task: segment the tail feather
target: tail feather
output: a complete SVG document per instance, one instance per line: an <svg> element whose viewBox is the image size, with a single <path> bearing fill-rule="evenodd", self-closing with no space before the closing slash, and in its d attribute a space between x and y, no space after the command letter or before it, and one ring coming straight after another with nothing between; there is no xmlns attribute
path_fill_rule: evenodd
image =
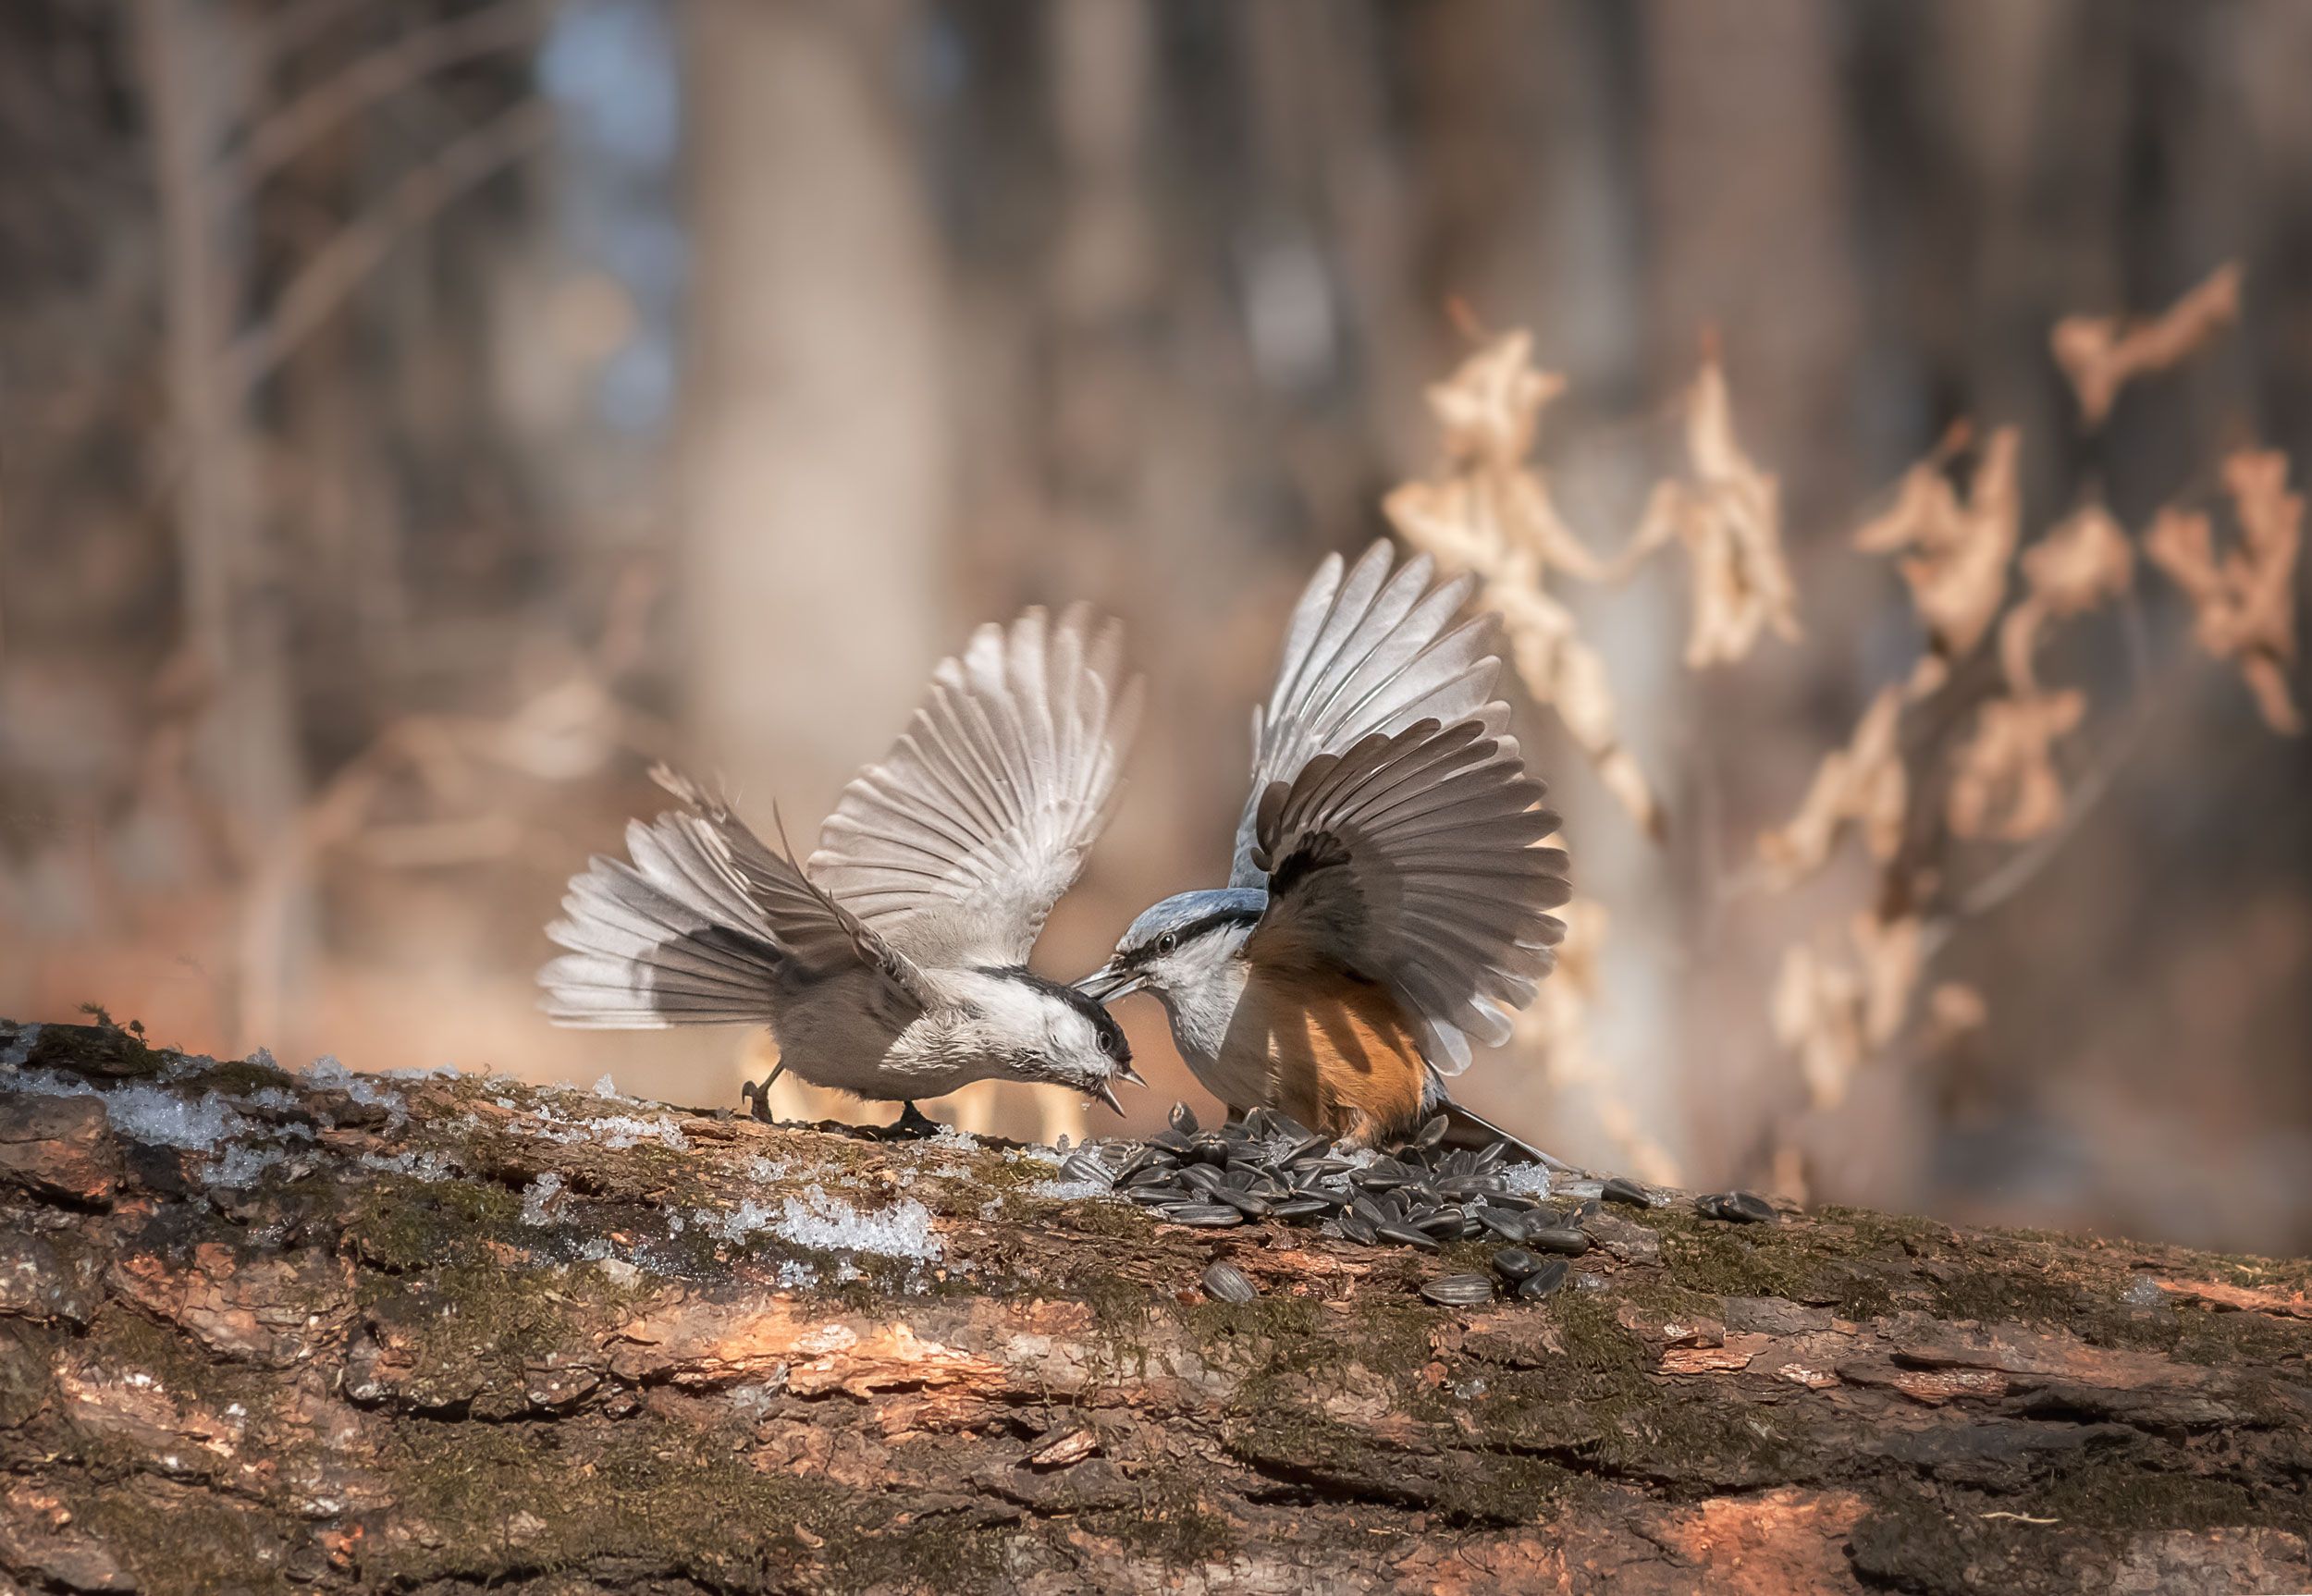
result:
<svg viewBox="0 0 2312 1596"><path fill-rule="evenodd" d="M568 952L546 964L537 976L547 995L541 1006L557 1024L582 1028L663 1028L681 1025L759 1024L770 1018L773 994L791 960L717 858L700 845L685 816L670 814L629 829L633 863L596 856L563 900L564 917L548 927L548 938Z"/></svg>
<svg viewBox="0 0 2312 1596"><path fill-rule="evenodd" d="M1441 1084L1433 1075L1431 1085L1432 1101L1424 1105L1424 1114L1444 1113L1448 1123L1444 1145L1453 1148L1481 1148L1497 1143L1506 1143L1516 1155L1556 1172L1579 1172L1577 1168L1460 1104L1445 1093Z"/></svg>

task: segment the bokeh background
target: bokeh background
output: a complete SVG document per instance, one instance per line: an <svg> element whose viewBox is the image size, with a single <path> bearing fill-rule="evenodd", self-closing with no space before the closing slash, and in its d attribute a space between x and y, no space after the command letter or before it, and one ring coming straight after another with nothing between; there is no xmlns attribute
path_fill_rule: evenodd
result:
<svg viewBox="0 0 2312 1596"><path fill-rule="evenodd" d="M1921 642L1897 577L1847 539L1955 420L2020 425L2029 526L2095 498L2134 529L2178 495L2207 495L2226 448L2312 446L2312 9L2295 0L1573 0L1385 5L1310 0L14 0L0 10L0 1014L55 1020L93 1001L174 1044L382 1068L454 1064L720 1104L769 1060L739 1034L560 1034L536 1017L531 983L563 878L651 803L654 758L724 774L753 814L809 825L899 730L932 664L980 620L1086 597L1123 616L1155 691L1117 820L1038 951L1048 973L1079 974L1151 898L1220 878L1283 614L1320 555L1384 535L1381 497L1436 457L1422 392L1490 329L1523 326L1571 389L1548 411L1540 453L1570 521L1603 550L1626 535L1704 341L1722 352L1743 447L1780 479L1804 637L1703 675L1682 668L1683 580L1671 566L1570 601L1611 675L1628 743L1669 809L1667 841L1646 840L1601 790L1548 710L1521 706L1520 733L1556 781L1582 893L1612 916L1588 1015L1595 1071L1570 1080L1528 1042L1479 1060L1465 1095L1587 1162L1860 1202L2277 1251L2312 1249L2312 756L2263 727L2233 671L2192 648L2186 609L2157 583L2049 667L2097 704L2062 767L2131 739L2091 811L2022 890L1950 931L1928 976L1978 992L1986 1019L1954 1037L1921 1013L1830 1107L1812 1099L1765 1013L1781 949L1870 892L1858 851L1798 895L1731 890L1752 849ZM2047 341L2060 314L2157 310L2228 259L2245 270L2241 325L2085 434ZM1081 1131L1077 1107L983 1086L936 1107L979 1128ZM1131 1105L1138 1127L1195 1089L1145 999L1122 1007L1154 1089Z"/></svg>

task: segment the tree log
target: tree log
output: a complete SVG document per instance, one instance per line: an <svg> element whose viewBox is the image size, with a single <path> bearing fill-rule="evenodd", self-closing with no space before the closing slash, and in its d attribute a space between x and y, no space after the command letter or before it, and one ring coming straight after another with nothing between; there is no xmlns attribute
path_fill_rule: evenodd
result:
<svg viewBox="0 0 2312 1596"><path fill-rule="evenodd" d="M0 1027L0 1591L1283 1591L2301 1590L2312 1585L2306 1484L2312 1476L2312 1271L2306 1266L1833 1209L1742 1226L1703 1217L1688 1198L1597 1211L1569 1283L1544 1301L1447 1309L1416 1295L1422 1280L1483 1266L1487 1248L1372 1249L1274 1223L1192 1231L1061 1183L1050 1155L947 1136L914 1145L465 1075L388 1079L178 1056L112 1026ZM1206 1301L1198 1282L1217 1257L1264 1293L1245 1305Z"/></svg>

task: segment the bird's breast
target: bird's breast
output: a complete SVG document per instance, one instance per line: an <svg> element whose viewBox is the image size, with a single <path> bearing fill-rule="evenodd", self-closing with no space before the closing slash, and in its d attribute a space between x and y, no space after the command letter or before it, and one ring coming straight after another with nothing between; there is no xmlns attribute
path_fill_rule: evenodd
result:
<svg viewBox="0 0 2312 1596"><path fill-rule="evenodd" d="M1415 1031L1386 988L1328 970L1254 966L1233 1018L1217 1072L1240 1089L1259 1079L1265 1087L1257 1096L1230 1099L1238 1108L1267 1101L1314 1129L1364 1140L1408 1126L1419 1111L1426 1070Z"/></svg>

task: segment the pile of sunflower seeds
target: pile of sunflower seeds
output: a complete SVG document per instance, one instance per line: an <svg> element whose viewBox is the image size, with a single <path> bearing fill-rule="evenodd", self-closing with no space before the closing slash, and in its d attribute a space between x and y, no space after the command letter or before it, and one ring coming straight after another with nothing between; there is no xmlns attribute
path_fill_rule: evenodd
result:
<svg viewBox="0 0 2312 1596"><path fill-rule="evenodd" d="M1582 1224L1599 1211L1600 1198L1644 1207L1653 1200L1644 1188L1626 1180L1579 1183L1585 1194L1551 1200L1510 1182L1508 1144L1444 1150L1447 1121L1433 1117L1398 1148L1381 1155L1345 1156L1331 1139L1266 1108L1209 1131L1186 1105L1174 1105L1168 1129L1143 1144L1097 1143L1077 1149L1061 1166L1069 1178L1106 1185L1170 1222L1206 1228L1233 1227L1259 1218L1313 1227L1326 1235L1369 1246L1397 1246L1433 1253L1448 1242L1491 1237L1505 1244L1492 1259L1505 1292L1531 1299L1547 1295L1566 1283L1568 1258L1580 1257L1593 1244ZM1429 1282L1420 1290L1434 1302L1470 1303L1492 1299L1496 1284L1486 1275L1457 1275ZM1248 1301L1258 1290L1236 1269L1219 1262L1203 1283L1216 1300Z"/></svg>

